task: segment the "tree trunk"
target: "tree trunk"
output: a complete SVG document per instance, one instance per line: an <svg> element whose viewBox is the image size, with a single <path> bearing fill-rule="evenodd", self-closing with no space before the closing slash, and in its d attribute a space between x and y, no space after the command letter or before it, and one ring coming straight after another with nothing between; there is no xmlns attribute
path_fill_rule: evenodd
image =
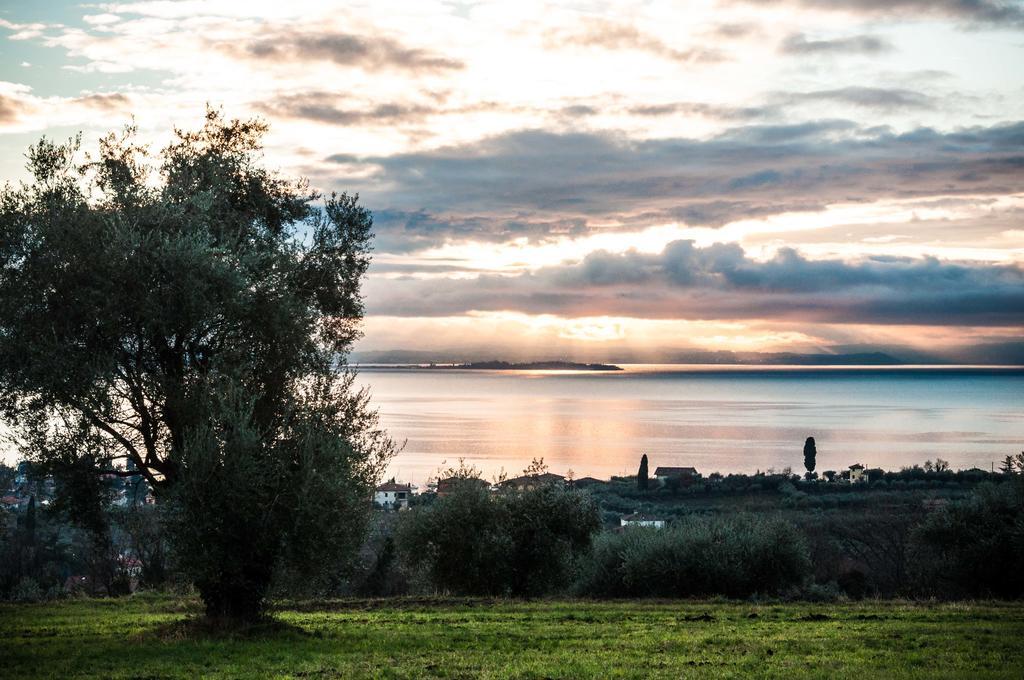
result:
<svg viewBox="0 0 1024 680"><path fill-rule="evenodd" d="M271 579L271 569L255 565L247 565L241 573L220 573L216 579L197 584L200 594L205 606L206 618L228 626L250 623L260 620L264 616Z"/></svg>

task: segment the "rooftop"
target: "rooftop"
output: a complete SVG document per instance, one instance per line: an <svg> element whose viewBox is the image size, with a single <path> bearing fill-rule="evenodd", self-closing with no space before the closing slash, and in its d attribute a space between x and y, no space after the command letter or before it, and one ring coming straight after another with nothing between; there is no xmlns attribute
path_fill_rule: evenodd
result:
<svg viewBox="0 0 1024 680"><path fill-rule="evenodd" d="M698 471L693 467L681 467L664 466L660 467L657 467L653 475L657 477L663 476L686 475L696 475Z"/></svg>
<svg viewBox="0 0 1024 680"><path fill-rule="evenodd" d="M376 487L377 492L410 492L411 488L410 484L397 483L393 480Z"/></svg>

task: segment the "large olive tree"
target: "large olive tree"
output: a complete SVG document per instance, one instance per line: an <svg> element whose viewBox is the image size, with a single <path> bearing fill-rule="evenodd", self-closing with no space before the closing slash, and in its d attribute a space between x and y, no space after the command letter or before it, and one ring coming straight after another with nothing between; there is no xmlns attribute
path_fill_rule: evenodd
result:
<svg viewBox="0 0 1024 680"><path fill-rule="evenodd" d="M273 577L282 571L306 573L342 563L361 536L371 488L393 448L344 361L364 312L359 286L369 263L372 217L352 196L331 196L323 200L301 180L288 180L261 167L262 122L227 120L211 109L199 131L175 131L174 141L155 158L135 142L132 130L102 139L97 154L79 163L77 141L59 145L44 139L28 151L31 182L5 187L0 197L0 416L16 429L24 453L76 486L90 475L143 475L165 509L178 563L197 585L211 617L250 618L260 615Z"/></svg>

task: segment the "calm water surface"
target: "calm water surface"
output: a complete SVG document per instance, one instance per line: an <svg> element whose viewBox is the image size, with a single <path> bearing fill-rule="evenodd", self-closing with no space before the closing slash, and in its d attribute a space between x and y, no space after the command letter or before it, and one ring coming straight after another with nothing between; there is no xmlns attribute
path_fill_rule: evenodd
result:
<svg viewBox="0 0 1024 680"><path fill-rule="evenodd" d="M791 468L802 471L802 444L807 435L817 438L819 472L858 463L892 469L941 457L956 467L978 466L987 469L1007 455L1024 450L1024 369L861 369L706 367L631 365L621 372L535 372L361 367L360 380L371 387L375 403L390 434L407 445L391 464L390 473L422 485L445 461L453 465L461 456L490 476L502 469L517 474L532 457L543 457L553 472L598 477L635 472L641 453L648 453L652 465L692 465L703 473Z"/></svg>

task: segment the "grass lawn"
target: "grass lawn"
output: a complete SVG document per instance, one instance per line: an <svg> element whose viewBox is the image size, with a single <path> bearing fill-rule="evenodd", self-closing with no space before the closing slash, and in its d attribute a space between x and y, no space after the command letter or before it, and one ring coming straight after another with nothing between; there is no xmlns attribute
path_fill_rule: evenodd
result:
<svg viewBox="0 0 1024 680"><path fill-rule="evenodd" d="M281 608L274 622L242 634L205 634L189 623L198 610L195 601L147 595L117 600L84 600L34 605L0 605L0 677L111 677L120 678L269 677L322 678L343 677L517 677L692 677L1024 678L1024 604L910 604L902 602L870 602L838 605L663 602L420 600L342 601Z"/></svg>

